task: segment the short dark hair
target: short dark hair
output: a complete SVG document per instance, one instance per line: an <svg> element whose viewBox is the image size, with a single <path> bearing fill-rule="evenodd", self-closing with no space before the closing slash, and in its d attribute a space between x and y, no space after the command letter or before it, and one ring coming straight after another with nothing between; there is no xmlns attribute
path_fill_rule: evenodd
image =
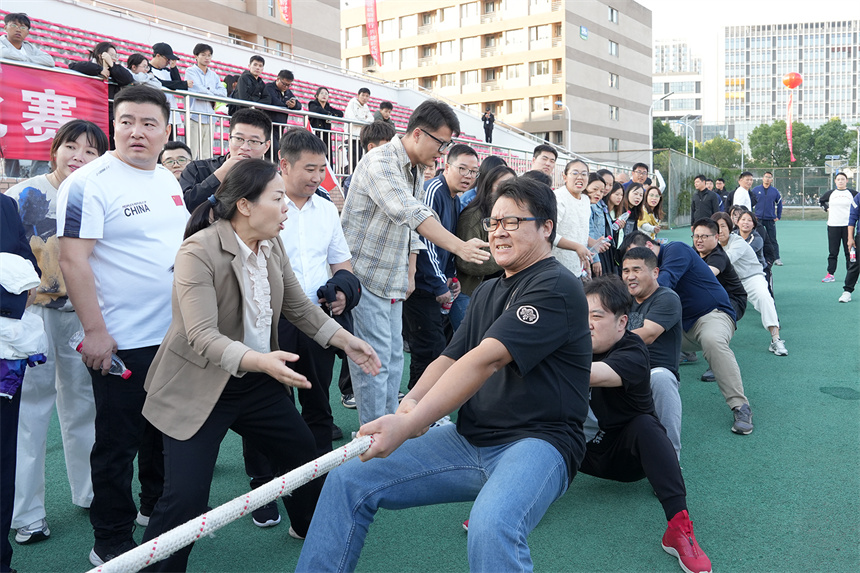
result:
<svg viewBox="0 0 860 573"><path fill-rule="evenodd" d="M725 183L725 180L722 178L718 178L714 181L717 182L721 182Z"/></svg>
<svg viewBox="0 0 860 573"><path fill-rule="evenodd" d="M552 222L552 230L548 238L549 244L553 243L556 234L557 218L557 201L551 187L535 179L523 177L508 179L501 184L495 194L494 203L503 197L510 198L520 207L526 210L539 220L533 222L538 228L544 221L548 220Z"/></svg>
<svg viewBox="0 0 860 573"><path fill-rule="evenodd" d="M631 309L633 300L626 287L619 276L613 273L597 277L590 281L584 284L584 295L594 295L599 299L602 307L613 314L617 319L624 315L628 315Z"/></svg>
<svg viewBox="0 0 860 573"><path fill-rule="evenodd" d="M748 171L744 171L739 175L738 180L742 179L745 177L750 176L748 177L753 177L753 175L752 173Z"/></svg>
<svg viewBox="0 0 860 573"><path fill-rule="evenodd" d="M632 171L634 171L640 167L646 169L646 171L650 169L648 165L641 162L636 162L632 167Z"/></svg>
<svg viewBox="0 0 860 573"><path fill-rule="evenodd" d="M263 111L251 108L242 108L232 115L230 119L230 133L232 133L236 125L241 124L249 125L260 128L264 132L264 136L267 141L271 138L272 126L271 118Z"/></svg>
<svg viewBox="0 0 860 573"><path fill-rule="evenodd" d="M162 157L165 151L170 151L174 150L181 149L187 152L190 158L193 160L194 156L192 151L189 146L182 142L178 141L168 141L164 146L158 157L158 163L161 164L162 162Z"/></svg>
<svg viewBox="0 0 860 573"><path fill-rule="evenodd" d="M647 243L653 242L650 236L638 230L635 230L627 235L618 249L618 255L622 260L628 249L635 247L646 247Z"/></svg>
<svg viewBox="0 0 860 573"><path fill-rule="evenodd" d="M326 151L326 147L322 140L304 128L293 128L288 130L281 136L279 144L279 157L287 161L290 165L294 165L301 156L303 152L325 156Z"/></svg>
<svg viewBox="0 0 860 573"><path fill-rule="evenodd" d="M192 54L197 57L200 54L208 51L210 54L214 54L214 50L213 50L212 46L204 43L199 43L194 46Z"/></svg>
<svg viewBox="0 0 860 573"><path fill-rule="evenodd" d="M707 178L705 181L706 183L709 182L714 183L713 179Z"/></svg>
<svg viewBox="0 0 860 573"><path fill-rule="evenodd" d="M699 174L694 177L694 180L700 180L703 182L707 181L706 180L706 178L703 174Z"/></svg>
<svg viewBox="0 0 860 573"><path fill-rule="evenodd" d="M55 160L55 156L61 146L68 142L75 142L81 135L86 134L88 146L95 147L99 156L103 155L108 149L108 139L103 130L93 122L81 119L75 119L63 124L58 130L52 141L49 157L52 169L56 169Z"/></svg>
<svg viewBox="0 0 860 573"><path fill-rule="evenodd" d="M770 171L766 171L762 174L765 175L769 175L773 176L773 173Z"/></svg>
<svg viewBox="0 0 860 573"><path fill-rule="evenodd" d="M277 77L285 80L292 81L294 80L294 76L293 72L289 70L284 69L279 71Z"/></svg>
<svg viewBox="0 0 860 573"><path fill-rule="evenodd" d="M533 159L537 158L541 153L546 152L551 153L557 160L558 154L557 150L553 146L542 144L535 147L533 151Z"/></svg>
<svg viewBox="0 0 860 573"><path fill-rule="evenodd" d="M423 102L415 109L411 115L407 126L406 133L411 134L415 129L424 128L431 130L436 130L447 126L452 132L452 136L457 137L460 132L460 126L458 118L450 106L442 101L430 99Z"/></svg>
<svg viewBox="0 0 860 573"><path fill-rule="evenodd" d="M31 22L29 18L26 13L8 13L4 18L4 24L17 23L17 24L26 26L28 28L32 28Z"/></svg>
<svg viewBox="0 0 860 573"><path fill-rule="evenodd" d="M114 117L116 118L121 103L153 104L157 106L161 109L165 124L169 124L170 106L166 97L162 91L145 85L136 85L127 87L119 91L114 98Z"/></svg>
<svg viewBox="0 0 860 573"><path fill-rule="evenodd" d="M543 184L552 187L552 178L548 175L542 171L538 170L529 170L520 177L535 180Z"/></svg>
<svg viewBox="0 0 860 573"><path fill-rule="evenodd" d="M379 104L379 109L381 110L386 109L393 110L393 104L389 101L384 101Z"/></svg>
<svg viewBox="0 0 860 573"><path fill-rule="evenodd" d="M363 87L358 90L357 95L361 95L363 93L367 93L369 96L371 93L370 89L366 87Z"/></svg>
<svg viewBox="0 0 860 573"><path fill-rule="evenodd" d="M648 268L653 269L657 267L657 257L651 250L646 247L637 247L639 246L628 249L624 254L622 262L629 259L638 260L643 260Z"/></svg>
<svg viewBox="0 0 860 573"><path fill-rule="evenodd" d="M711 215L711 219L718 223L720 220L724 221L727 225L730 232L734 229L734 224L732 221L731 216L727 213L723 211L719 211Z"/></svg>
<svg viewBox="0 0 860 573"><path fill-rule="evenodd" d="M365 124L360 131L359 139L363 150L367 151L369 144L374 144L378 145L391 141L396 135L396 130L390 123L382 121L375 121L369 124Z"/></svg>
<svg viewBox="0 0 860 573"><path fill-rule="evenodd" d="M700 218L693 223L693 229L700 227L704 227L717 234L719 233L719 227L717 223L713 219L709 218Z"/></svg>
<svg viewBox="0 0 860 573"><path fill-rule="evenodd" d="M137 66L141 65L144 61L148 61L148 58L144 55L140 53L132 53L128 58L126 64L129 69L133 67L133 66Z"/></svg>
<svg viewBox="0 0 860 573"><path fill-rule="evenodd" d="M249 65L252 63L256 61L261 63L261 64L265 65L265 60L262 56L258 55L255 54L250 57L249 61Z"/></svg>
<svg viewBox="0 0 860 573"><path fill-rule="evenodd" d="M450 162L462 155L470 155L478 159L478 154L473 148L468 145L464 144L454 144L448 152L446 162Z"/></svg>

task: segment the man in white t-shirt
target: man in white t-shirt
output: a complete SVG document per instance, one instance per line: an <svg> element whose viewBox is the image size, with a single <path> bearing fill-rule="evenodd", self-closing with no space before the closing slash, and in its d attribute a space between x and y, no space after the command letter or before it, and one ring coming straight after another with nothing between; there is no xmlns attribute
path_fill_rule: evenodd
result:
<svg viewBox="0 0 860 573"><path fill-rule="evenodd" d="M144 526L161 492L163 480L161 435L141 415L145 394L143 384L151 362L171 322L172 266L180 245L188 216L177 179L164 167L157 164L157 157L170 136L169 105L163 92L144 86L133 86L119 92L114 103L116 151L109 152L76 171L59 188L56 232L60 239L60 264L69 294L86 333L80 353L91 374L96 407L95 438L91 461L94 496L90 512L95 539L89 562L97 566L136 546L132 536L135 518ZM126 380L107 375L115 352L133 374ZM131 492L134 457L139 455L140 507L139 514Z"/></svg>
<svg viewBox="0 0 860 573"><path fill-rule="evenodd" d="M368 104L371 93L367 87L361 87L356 96L349 101L344 111L344 118L356 120L360 123L350 123L350 131L352 142L350 159L351 173L354 172L356 166L363 154L359 141L360 131L363 125L373 121L373 114Z"/></svg>
<svg viewBox="0 0 860 573"><path fill-rule="evenodd" d="M753 181L753 175L749 172L743 172L738 179L738 188L729 195L729 204L728 208L734 205L742 205L752 212L756 202L751 190Z"/></svg>

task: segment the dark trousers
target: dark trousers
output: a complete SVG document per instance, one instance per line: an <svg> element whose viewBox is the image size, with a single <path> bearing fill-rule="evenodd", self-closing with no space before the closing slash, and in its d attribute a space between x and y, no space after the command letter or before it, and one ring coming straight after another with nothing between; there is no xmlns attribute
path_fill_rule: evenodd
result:
<svg viewBox="0 0 860 573"><path fill-rule="evenodd" d="M601 431L587 444L585 457L580 468L580 472L597 477L622 482L632 482L647 478L661 503L668 522L677 513L686 509L686 491L676 453L663 427L655 416L643 414L635 418L622 428Z"/></svg>
<svg viewBox="0 0 860 573"><path fill-rule="evenodd" d="M151 511L162 492L164 469L160 432L147 422L141 413L146 394L142 386L158 346L118 351L118 355L133 373L127 381L112 375L104 376L98 371L91 371L96 410L95 427L95 442L90 459L94 495L90 510L90 519L94 532L96 546L108 550L131 539L137 510L132 494L133 462L138 455L138 472L141 485L140 503L142 514Z"/></svg>
<svg viewBox="0 0 860 573"><path fill-rule="evenodd" d="M851 262L849 256L846 276L844 284L843 290L850 293L853 292L859 277L860 277L860 261ZM855 235L855 246L860 238L860 232Z"/></svg>
<svg viewBox="0 0 860 573"><path fill-rule="evenodd" d="M777 239L776 221L772 219L762 219L761 222L765 228L767 232L774 249L774 255L775 259L780 259L779 245Z"/></svg>
<svg viewBox="0 0 860 573"><path fill-rule="evenodd" d="M9 572L13 550L9 539L9 535L12 519L15 490L14 488L16 471L17 443L17 435L21 393L20 388L11 399L0 398L0 572Z"/></svg>
<svg viewBox="0 0 860 573"><path fill-rule="evenodd" d="M341 355L342 361L340 373L338 381L339 390L343 396L354 394L347 359L345 355Z"/></svg>
<svg viewBox="0 0 860 573"><path fill-rule="evenodd" d="M208 419L192 438L182 441L164 435L165 476L164 492L155 509L143 538L145 542L205 512L207 508L213 473L221 443L229 428L241 435L256 449L264 453L278 476L313 459L315 452L313 437L292 402L286 387L264 374L250 372L241 378L231 377ZM300 535L306 535L324 479L318 477L283 499L293 529ZM167 559L152 566L145 571L185 571L191 549L189 545Z"/></svg>
<svg viewBox="0 0 860 573"><path fill-rule="evenodd" d="M493 130L494 129L490 128L489 129L485 128L484 130L485 134L485 142L490 143L492 143L492 134Z"/></svg>
<svg viewBox="0 0 860 573"><path fill-rule="evenodd" d="M363 151L358 136L354 136L351 142L350 165L350 173L354 173L357 165L363 155Z"/></svg>
<svg viewBox="0 0 860 573"><path fill-rule="evenodd" d="M436 301L436 297L431 293L417 288L404 303L403 307L405 320L408 330L408 338L411 352L410 373L408 388L412 389L429 364L440 356L446 345L446 340L443 316L441 312L440 304Z"/></svg>
<svg viewBox="0 0 860 573"><path fill-rule="evenodd" d="M849 261L849 253L847 245L848 234L847 233L847 226L827 226L828 246L828 257L827 270L828 274L835 274L837 267L837 260L839 252L839 248L841 243L847 265Z"/></svg>

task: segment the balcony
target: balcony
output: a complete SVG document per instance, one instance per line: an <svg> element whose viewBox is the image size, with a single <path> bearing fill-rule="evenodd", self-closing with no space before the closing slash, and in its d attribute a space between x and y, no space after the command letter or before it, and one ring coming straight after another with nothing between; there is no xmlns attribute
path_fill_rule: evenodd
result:
<svg viewBox="0 0 860 573"><path fill-rule="evenodd" d="M557 37L553 37L552 40L552 47L555 48L560 46L564 44L564 39L561 35Z"/></svg>
<svg viewBox="0 0 860 573"><path fill-rule="evenodd" d="M561 73L554 73L552 76L552 83L554 84L558 84L563 82L563 74Z"/></svg>
<svg viewBox="0 0 860 573"><path fill-rule="evenodd" d="M482 14L480 20L482 24L501 20L501 14L497 11L493 11L495 12L490 12Z"/></svg>
<svg viewBox="0 0 860 573"><path fill-rule="evenodd" d="M546 49L551 48L553 44L550 38L541 38L543 39L530 40L529 45L529 49L531 50Z"/></svg>
<svg viewBox="0 0 860 573"><path fill-rule="evenodd" d="M432 33L436 31L436 27L435 23L431 23L425 25L419 26L417 30L417 34L420 35Z"/></svg>
<svg viewBox="0 0 860 573"><path fill-rule="evenodd" d="M485 81L487 82L482 83L481 88L482 92L494 91L502 89L502 86L500 85L498 80Z"/></svg>
<svg viewBox="0 0 860 573"><path fill-rule="evenodd" d="M418 59L418 67L425 67L433 65L437 62L435 56L429 56L427 57L423 57Z"/></svg>
<svg viewBox="0 0 860 573"><path fill-rule="evenodd" d="M488 47L482 48L481 53L481 57L489 57L494 56L500 54L501 50L499 46L492 46Z"/></svg>

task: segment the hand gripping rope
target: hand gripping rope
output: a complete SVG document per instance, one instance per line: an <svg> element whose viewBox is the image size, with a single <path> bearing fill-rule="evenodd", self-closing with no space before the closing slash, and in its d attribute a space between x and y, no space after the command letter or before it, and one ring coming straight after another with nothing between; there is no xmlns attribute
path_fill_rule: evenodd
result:
<svg viewBox="0 0 860 573"><path fill-rule="evenodd" d="M249 514L254 510L293 491L305 484L366 451L373 442L372 436L362 436L356 438L344 446L316 459L245 494L175 528L123 554L88 572L91 573L136 572L143 568L166 558L182 548L240 518Z"/></svg>

